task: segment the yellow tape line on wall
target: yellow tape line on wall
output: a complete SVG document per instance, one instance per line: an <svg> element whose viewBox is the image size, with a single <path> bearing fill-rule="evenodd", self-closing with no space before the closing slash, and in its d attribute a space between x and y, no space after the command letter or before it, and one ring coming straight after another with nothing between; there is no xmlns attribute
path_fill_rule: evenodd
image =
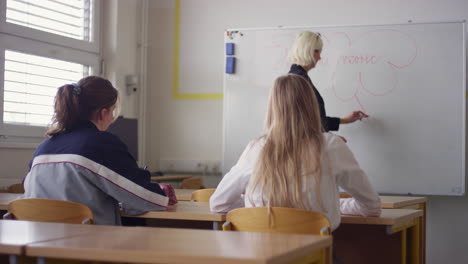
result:
<svg viewBox="0 0 468 264"><path fill-rule="evenodd" d="M173 99L180 100L188 100L211 99L223 99L223 93L179 93L179 72L180 56L179 52L180 44L180 0L175 0L175 4L174 27L174 54L173 83Z"/></svg>

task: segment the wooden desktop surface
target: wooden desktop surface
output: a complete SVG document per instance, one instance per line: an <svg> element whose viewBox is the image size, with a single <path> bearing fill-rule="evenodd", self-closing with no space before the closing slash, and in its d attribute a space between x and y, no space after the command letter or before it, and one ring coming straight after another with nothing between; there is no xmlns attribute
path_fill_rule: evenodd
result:
<svg viewBox="0 0 468 264"><path fill-rule="evenodd" d="M190 201L191 199L192 192L199 190L197 189L174 189L176 197L178 201Z"/></svg>
<svg viewBox="0 0 468 264"><path fill-rule="evenodd" d="M426 197L401 196L380 196L381 201L382 205L382 208L387 208L391 209L400 208L407 206L417 205L420 204L428 202Z"/></svg>
<svg viewBox="0 0 468 264"><path fill-rule="evenodd" d="M136 217L166 219L193 220L206 221L225 221L225 214L211 213L208 203L198 202L184 201L180 201L175 205L169 206L167 211L153 211L145 213ZM7 210L8 204L12 201L17 199L22 195L20 194L0 193L0 210ZM123 214L125 216L129 216L124 214Z"/></svg>
<svg viewBox="0 0 468 264"><path fill-rule="evenodd" d="M162 219L185 220L210 221L214 221L218 222L225 221L227 215L223 213L211 213L208 202L177 201L179 202L175 205L169 206L167 211L151 211L134 217L149 218ZM124 214L123 214L125 216L129 216Z"/></svg>
<svg viewBox="0 0 468 264"><path fill-rule="evenodd" d="M382 204L382 208L401 208L401 207L414 205L424 203L428 200L424 197L400 196L380 196ZM9 203L14 200L18 199L23 194L11 193L0 193L0 210L6 210ZM195 189L175 189L176 198L180 201L190 201L192 192L197 190Z"/></svg>
<svg viewBox="0 0 468 264"><path fill-rule="evenodd" d="M105 227L101 227L93 225L70 225L74 228L68 228L69 225L57 223L45 223L28 221L12 220L0 220L0 254L6 254L21 255L26 244L74 236L80 236L92 233L108 231L110 226Z"/></svg>
<svg viewBox="0 0 468 264"><path fill-rule="evenodd" d="M34 257L47 257L99 261L144 263L222 263L226 264L249 263L284 263L314 253L321 249L332 246L331 236L322 236L291 234L256 233L242 232L233 232L167 228L152 228L138 227L131 229L117 226L113 231L101 234L92 234L26 245L26 255Z"/></svg>
<svg viewBox="0 0 468 264"><path fill-rule="evenodd" d="M137 217L151 218L170 219L190 220L213 221L225 221L225 214L221 214L213 213L210 211L208 203L193 202L187 201L180 201L175 205L169 207L167 211L156 211L148 212ZM382 204L382 208L396 208L425 202L427 198L421 197L411 197L389 196L381 196ZM8 203L19 198L22 194L0 193L0 210L7 210ZM349 221L354 222L364 217L354 216L342 216L342 222ZM405 212L396 210L392 212L388 212L384 209L383 212L383 216L398 216L399 212ZM192 190L176 189L176 194L191 195ZM391 223L391 220L387 219L377 223ZM368 222L372 220L364 220Z"/></svg>
<svg viewBox="0 0 468 264"><path fill-rule="evenodd" d="M212 213L209 207L209 203L205 202L179 201L178 204L169 207L168 211L154 211L145 213L135 217L162 219L192 220L207 221L214 221L218 222L225 221L226 217L226 213ZM423 215L423 210L405 209L382 209L382 215L379 217L369 217L346 215L341 215L341 222L345 224L360 224L383 225L387 225L391 226L398 225L414 220L414 219Z"/></svg>
<svg viewBox="0 0 468 264"><path fill-rule="evenodd" d="M382 209L382 213L380 217L369 217L359 216L345 215L341 215L341 224L357 224L378 225L399 226L409 222L419 217L423 216L423 210L407 209Z"/></svg>
<svg viewBox="0 0 468 264"><path fill-rule="evenodd" d="M382 208L391 209L397 209L402 207L415 205L427 202L427 198L423 197L403 196L390 196L384 195L380 197L382 205ZM178 201L190 201L192 192L196 191L198 189L175 189L175 193Z"/></svg>
<svg viewBox="0 0 468 264"><path fill-rule="evenodd" d="M181 181L193 177L190 175L169 175L167 176L151 176L151 181L159 181L163 182L168 181Z"/></svg>

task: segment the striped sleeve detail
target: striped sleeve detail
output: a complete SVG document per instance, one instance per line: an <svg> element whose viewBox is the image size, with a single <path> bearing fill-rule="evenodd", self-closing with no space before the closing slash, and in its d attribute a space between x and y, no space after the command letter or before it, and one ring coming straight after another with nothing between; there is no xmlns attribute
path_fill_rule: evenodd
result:
<svg viewBox="0 0 468 264"><path fill-rule="evenodd" d="M37 165L43 164L62 163L70 163L82 167L86 169L124 190L150 203L167 208L169 198L160 194L152 192L121 175L102 165L94 161L82 156L74 154L57 154L55 155L41 155L34 158L31 168L31 170Z"/></svg>

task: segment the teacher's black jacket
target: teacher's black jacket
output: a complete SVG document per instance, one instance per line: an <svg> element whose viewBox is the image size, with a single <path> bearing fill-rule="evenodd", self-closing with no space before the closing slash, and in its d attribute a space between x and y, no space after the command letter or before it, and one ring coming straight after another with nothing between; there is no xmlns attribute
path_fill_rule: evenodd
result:
<svg viewBox="0 0 468 264"><path fill-rule="evenodd" d="M326 116L325 105L323 98L313 84L307 73L304 69L304 68L299 65L293 64L290 69L289 73L292 74L296 74L301 76L305 78L312 86L316 97L319 104L320 116L321 116L322 124L326 132L327 131L337 131L339 128L340 122L340 118Z"/></svg>

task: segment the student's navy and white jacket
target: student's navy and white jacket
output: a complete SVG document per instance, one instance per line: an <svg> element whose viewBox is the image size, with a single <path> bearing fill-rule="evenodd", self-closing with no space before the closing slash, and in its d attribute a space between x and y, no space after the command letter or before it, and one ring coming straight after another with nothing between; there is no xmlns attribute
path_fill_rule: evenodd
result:
<svg viewBox="0 0 468 264"><path fill-rule="evenodd" d="M336 229L340 223L341 213L345 214L371 216L379 216L381 212L380 198L369 182L366 174L360 167L346 143L339 137L330 133L324 133L324 148L322 152L321 163L322 177L319 188L322 207L315 193L315 181L311 182L312 186L304 186L303 195L309 210L319 212L327 216L331 224L332 230ZM243 207L257 207L266 206L263 192L257 188L254 193L249 186L249 182L264 144L264 138L249 143L236 164L223 178L210 200L211 212L227 212L233 209ZM338 186L354 198L340 199Z"/></svg>
<svg viewBox="0 0 468 264"><path fill-rule="evenodd" d="M136 215L147 211L164 210L168 204L168 199L158 184L150 184L150 175L148 171L138 168L135 160L128 151L126 146L119 138L108 132L99 131L93 123L87 121L82 123L79 127L69 132L63 133L46 140L36 149L30 166L30 170L24 180L25 192L25 198L45 198L71 201L81 203L88 206L93 212L96 224L109 225L117 225L121 224L119 208L120 201L124 210L130 215Z"/></svg>

